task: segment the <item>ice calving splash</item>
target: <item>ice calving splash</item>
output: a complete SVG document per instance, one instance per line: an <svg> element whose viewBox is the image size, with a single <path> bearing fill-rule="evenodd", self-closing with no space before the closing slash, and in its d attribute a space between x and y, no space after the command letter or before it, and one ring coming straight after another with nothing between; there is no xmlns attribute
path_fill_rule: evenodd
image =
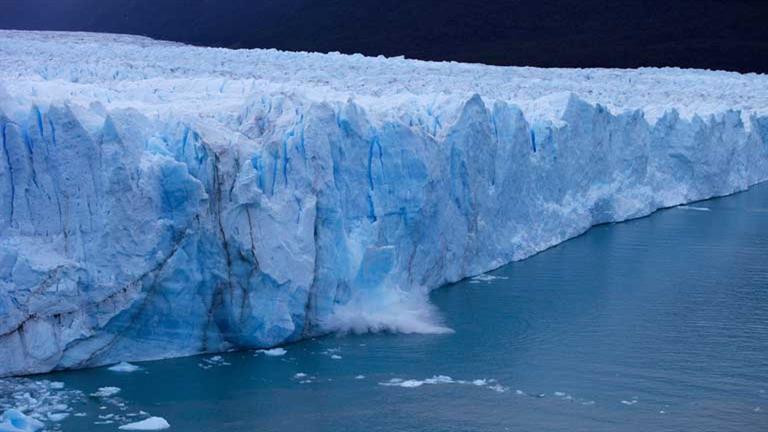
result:
<svg viewBox="0 0 768 432"><path fill-rule="evenodd" d="M0 31L0 126L4 158L0 160L0 263L5 263L0 278L0 351L0 376L241 349L267 349L328 332L450 333L428 301L428 291L524 258L580 234L593 225L644 216L658 209L737 192L768 178L768 76L672 69L615 70L510 68L339 55L199 48L129 36ZM202 368L226 366L209 358L200 362ZM492 282L483 276L470 283Z"/></svg>

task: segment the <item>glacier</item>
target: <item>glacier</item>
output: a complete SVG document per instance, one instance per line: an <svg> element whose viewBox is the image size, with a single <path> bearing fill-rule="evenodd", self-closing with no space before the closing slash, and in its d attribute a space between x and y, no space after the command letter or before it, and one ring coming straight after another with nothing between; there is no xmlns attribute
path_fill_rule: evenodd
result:
<svg viewBox="0 0 768 432"><path fill-rule="evenodd" d="M662 208L741 191L768 178L768 75L677 69L545 69L415 61L402 58L194 47L133 36L79 33L0 31L0 377L239 349L272 347L328 332L448 332L427 300L431 289L523 259L584 232L593 225L642 217Z"/></svg>

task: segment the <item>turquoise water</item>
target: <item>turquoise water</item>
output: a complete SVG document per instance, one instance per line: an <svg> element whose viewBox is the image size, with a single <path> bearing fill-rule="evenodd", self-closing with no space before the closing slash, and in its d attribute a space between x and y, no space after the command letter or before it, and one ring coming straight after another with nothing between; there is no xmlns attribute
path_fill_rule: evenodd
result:
<svg viewBox="0 0 768 432"><path fill-rule="evenodd" d="M60 426L66 431L115 431L120 423L93 424L140 410L163 417L178 431L560 431L768 431L768 184L742 194L693 204L691 209L673 208L627 223L599 226L584 235L521 262L510 264L492 273L497 279L465 281L436 290L431 298L454 333L446 335L372 335L322 338L288 346L283 357L246 352L224 354L220 361L209 356L141 363L142 371L123 374L100 369L55 374L41 378L63 381L67 387L90 393L106 385L123 389L114 399L85 398L72 406L86 416L66 418ZM436 375L452 377L435 379L435 385L422 382Z"/></svg>

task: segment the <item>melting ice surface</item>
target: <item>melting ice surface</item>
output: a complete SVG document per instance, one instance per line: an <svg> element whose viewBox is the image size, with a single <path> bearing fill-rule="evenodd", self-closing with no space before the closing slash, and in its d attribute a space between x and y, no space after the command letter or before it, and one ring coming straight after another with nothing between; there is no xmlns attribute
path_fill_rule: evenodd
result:
<svg viewBox="0 0 768 432"><path fill-rule="evenodd" d="M0 31L0 377L240 349L265 349L330 332L392 331L401 333L450 334L452 327L441 322L427 298L431 290L527 257L580 234L593 225L641 217L661 208L737 192L768 178L768 76L678 69L588 70L509 68L338 55L198 48L128 36ZM229 361L208 356L199 362L202 370L222 370ZM331 353L329 360L347 361L345 353Z"/></svg>
<svg viewBox="0 0 768 432"><path fill-rule="evenodd" d="M43 377L60 384L33 394L79 391L86 395L108 386L122 389L109 398L71 397L40 403L40 417L49 428L56 424L44 416L57 404L66 404L71 415L58 423L60 429L71 432L109 430L154 416L165 418L173 430L224 430L236 432L301 430L321 432L398 431L490 431L523 430L620 432L713 431L762 432L768 422L768 267L768 187L767 183L742 194L693 204L711 209L707 212L670 209L627 223L598 226L579 237L523 261L510 264L473 283L471 279L434 291L431 298L455 333L431 335L375 335L320 338L289 345L282 357L242 352L220 354L215 367L204 369L197 364L216 355L139 363L143 370L126 374L103 368L64 372ZM8 403L0 391L0 407Z"/></svg>

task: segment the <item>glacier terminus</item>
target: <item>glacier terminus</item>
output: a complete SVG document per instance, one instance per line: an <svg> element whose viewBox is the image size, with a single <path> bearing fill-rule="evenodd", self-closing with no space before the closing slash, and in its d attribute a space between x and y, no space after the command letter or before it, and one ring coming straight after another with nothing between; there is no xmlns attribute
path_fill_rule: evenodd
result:
<svg viewBox="0 0 768 432"><path fill-rule="evenodd" d="M401 58L193 47L139 37L101 34L0 31L0 377L247 348L268 348L327 332L449 332L427 301L429 290L525 258L584 232L594 225L642 217L662 208L741 191L768 178L768 75L679 69L545 69L415 61Z"/></svg>

